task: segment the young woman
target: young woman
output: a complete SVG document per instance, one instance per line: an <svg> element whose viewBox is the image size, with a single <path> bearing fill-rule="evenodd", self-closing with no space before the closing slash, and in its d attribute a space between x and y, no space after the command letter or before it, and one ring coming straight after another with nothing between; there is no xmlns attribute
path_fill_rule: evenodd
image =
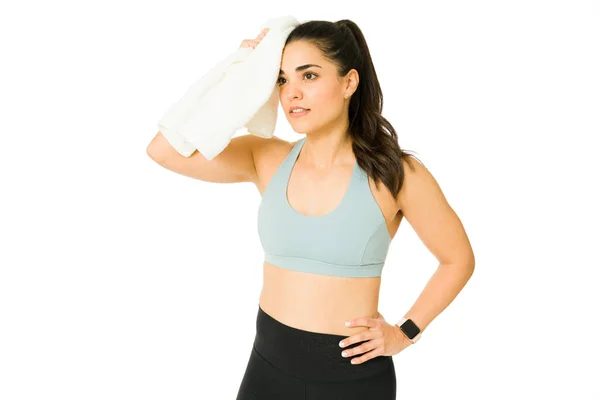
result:
<svg viewBox="0 0 600 400"><path fill-rule="evenodd" d="M306 399L396 399L396 377L392 356L415 342L435 317L449 305L471 276L475 263L470 243L459 219L447 202L435 180L423 165L399 147L395 130L382 115L382 93L365 39L356 24L347 19L336 22L310 21L299 25L289 34L283 51L278 82L281 105L293 130L306 136L293 144L278 138L265 139L251 134L237 137L213 160L208 161L197 151L187 159L174 151L159 132L148 147L148 154L163 166L179 173L209 182L254 182L262 196L258 214L259 236L265 252L263 286L259 301L255 340L237 396L237 400ZM388 323L377 310L382 271L390 244L403 218L407 219L425 245L440 260L440 265L411 309L396 323ZM267 33L265 29L255 40L243 40L242 47L255 47Z"/></svg>

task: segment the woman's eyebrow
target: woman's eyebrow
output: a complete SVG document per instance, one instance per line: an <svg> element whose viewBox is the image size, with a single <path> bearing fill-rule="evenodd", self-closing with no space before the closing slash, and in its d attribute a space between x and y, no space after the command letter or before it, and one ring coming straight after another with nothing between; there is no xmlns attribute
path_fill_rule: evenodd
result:
<svg viewBox="0 0 600 400"><path fill-rule="evenodd" d="M303 65L296 67L295 71L298 72L302 71L311 67L317 67L322 68L321 66L314 64L306 64L304 65ZM284 71L280 69L279 74L280 75L286 74L285 73Z"/></svg>

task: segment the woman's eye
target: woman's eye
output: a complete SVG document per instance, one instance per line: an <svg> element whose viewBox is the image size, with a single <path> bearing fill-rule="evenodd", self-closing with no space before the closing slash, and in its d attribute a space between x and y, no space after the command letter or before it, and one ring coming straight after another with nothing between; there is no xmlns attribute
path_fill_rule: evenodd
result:
<svg viewBox="0 0 600 400"><path fill-rule="evenodd" d="M314 80L317 76L317 75L311 72L306 72L304 75L305 78L307 75L311 75L314 77L308 80ZM281 80L285 80L285 78L278 78L277 82L280 87L282 85Z"/></svg>

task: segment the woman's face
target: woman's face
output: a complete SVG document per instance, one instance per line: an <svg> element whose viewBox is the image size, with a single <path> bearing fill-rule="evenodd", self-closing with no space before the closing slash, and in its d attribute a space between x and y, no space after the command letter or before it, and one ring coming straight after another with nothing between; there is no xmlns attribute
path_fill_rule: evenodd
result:
<svg viewBox="0 0 600 400"><path fill-rule="evenodd" d="M283 51L278 81L280 102L288 120L294 131L304 133L326 129L334 121L347 114L344 98L346 90L343 79L338 78L336 69L334 64L324 58L318 49L313 45L305 41L296 41L287 45ZM291 113L291 108L296 106L311 110L307 114L297 116Z"/></svg>

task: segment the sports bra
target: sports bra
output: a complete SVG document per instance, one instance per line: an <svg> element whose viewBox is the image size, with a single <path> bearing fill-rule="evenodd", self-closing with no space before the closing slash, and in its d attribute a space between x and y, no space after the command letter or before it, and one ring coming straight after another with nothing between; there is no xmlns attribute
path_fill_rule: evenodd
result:
<svg viewBox="0 0 600 400"><path fill-rule="evenodd" d="M308 216L300 213L291 207L287 197L287 188L292 170L298 158L301 149L307 137L296 143L292 150L278 168L265 189L258 210L258 232L264 252L264 260L270 264L285 269L325 275L345 277L380 277L391 241L384 217L370 190L368 176L355 162L350 182L342 201L332 212L318 216Z"/></svg>

